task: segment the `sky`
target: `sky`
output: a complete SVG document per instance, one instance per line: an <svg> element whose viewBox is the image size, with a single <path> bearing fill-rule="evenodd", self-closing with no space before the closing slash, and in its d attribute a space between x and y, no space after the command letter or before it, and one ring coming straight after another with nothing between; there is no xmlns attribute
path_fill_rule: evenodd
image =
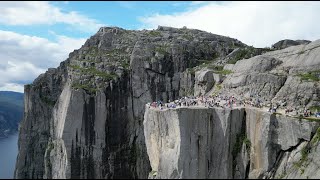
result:
<svg viewBox="0 0 320 180"><path fill-rule="evenodd" d="M79 49L90 36L94 35L101 26L117 26L129 30L156 29L158 25L175 27L180 28L184 26L238 39L244 43L256 47L269 47L281 39L305 39L313 41L320 38L320 24L316 22L320 17L320 2L312 1L274 2L229 1L140 1L14 1L0 1L0 91L10 91L23 92L25 84L32 83L34 79L51 67L58 67L61 61L65 60L74 49Z"/></svg>

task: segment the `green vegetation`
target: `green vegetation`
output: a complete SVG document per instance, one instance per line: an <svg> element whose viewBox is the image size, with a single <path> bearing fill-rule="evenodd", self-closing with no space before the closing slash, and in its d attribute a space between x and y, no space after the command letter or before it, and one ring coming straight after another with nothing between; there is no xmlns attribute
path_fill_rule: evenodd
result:
<svg viewBox="0 0 320 180"><path fill-rule="evenodd" d="M75 65L68 65L72 68L78 70L83 74L88 74L101 77L106 80L111 80L117 77L119 77L114 73L110 73L99 71L95 68L94 67L84 68L79 67L81 66Z"/></svg>
<svg viewBox="0 0 320 180"><path fill-rule="evenodd" d="M30 89L32 86L32 84L27 84L24 86L28 89Z"/></svg>
<svg viewBox="0 0 320 180"><path fill-rule="evenodd" d="M250 140L247 138L245 134L237 134L236 141L236 142L233 149L232 154L234 157L241 151L242 145L243 144L245 144L247 149L248 149L250 153L251 144Z"/></svg>
<svg viewBox="0 0 320 180"><path fill-rule="evenodd" d="M304 53L306 51L302 50L297 53L300 55Z"/></svg>
<svg viewBox="0 0 320 180"><path fill-rule="evenodd" d="M41 101L42 101L48 105L53 106L55 105L56 101L51 100L51 99L46 96L40 96Z"/></svg>
<svg viewBox="0 0 320 180"><path fill-rule="evenodd" d="M287 175L284 171L278 178L275 179L282 179Z"/></svg>
<svg viewBox="0 0 320 180"><path fill-rule="evenodd" d="M298 162L294 162L293 165L298 169L300 169L302 175L304 173L304 169L302 167L305 162L307 162L308 158L308 154L310 153L310 149L311 149L309 145L308 147L308 144L302 148L300 152L301 156L301 158Z"/></svg>
<svg viewBox="0 0 320 180"><path fill-rule="evenodd" d="M232 71L228 70L224 70L220 71L216 71L214 72L218 74L227 75L233 73Z"/></svg>
<svg viewBox="0 0 320 180"><path fill-rule="evenodd" d="M320 121L320 118L312 117L304 117L302 118L310 121Z"/></svg>
<svg viewBox="0 0 320 180"><path fill-rule="evenodd" d="M210 69L218 71L222 71L224 66L212 65L210 65L206 66Z"/></svg>
<svg viewBox="0 0 320 180"><path fill-rule="evenodd" d="M232 71L228 70L224 70L223 67L225 66L210 65L205 66L209 69L211 69L215 72L214 73L218 74L227 75L232 73Z"/></svg>
<svg viewBox="0 0 320 180"><path fill-rule="evenodd" d="M130 63L126 61L121 61L121 66L125 69L129 69L130 67Z"/></svg>
<svg viewBox="0 0 320 180"><path fill-rule="evenodd" d="M320 112L320 106L313 106L309 107L310 110L314 112Z"/></svg>
<svg viewBox="0 0 320 180"><path fill-rule="evenodd" d="M195 38L194 37L188 34L183 34L182 37L190 41L191 41Z"/></svg>
<svg viewBox="0 0 320 180"><path fill-rule="evenodd" d="M47 155L45 159L45 162L49 170L50 173L52 169L52 165L50 159L50 153L54 148L54 144L50 141L48 144L47 148L46 149L46 155Z"/></svg>
<svg viewBox="0 0 320 180"><path fill-rule="evenodd" d="M155 51L160 53L161 54L167 54L168 52L166 50L167 46L159 46L155 48Z"/></svg>
<svg viewBox="0 0 320 180"><path fill-rule="evenodd" d="M242 132L238 133L236 136L236 141L233 148L232 152L233 160L233 175L234 175L236 164L236 158L237 156L240 152L243 144L245 144L246 150L247 148L247 153L250 153L251 143L249 139L247 138L245 133L242 128Z"/></svg>
<svg viewBox="0 0 320 180"><path fill-rule="evenodd" d="M150 173L150 175L155 176L157 175L157 171L152 170Z"/></svg>
<svg viewBox="0 0 320 180"><path fill-rule="evenodd" d="M89 85L90 84L85 84L73 83L72 86L72 88L77 89L83 89L87 91L91 94L95 94L97 90L97 88L95 88Z"/></svg>
<svg viewBox="0 0 320 180"><path fill-rule="evenodd" d="M155 36L160 36L162 34L158 31L156 31L152 30L154 31L150 31L149 30L148 35Z"/></svg>
<svg viewBox="0 0 320 180"><path fill-rule="evenodd" d="M213 93L211 94L214 96L218 94L222 88L221 84L215 84L215 88L214 86L215 89Z"/></svg>
<svg viewBox="0 0 320 180"><path fill-rule="evenodd" d="M185 70L189 72L193 75L195 75L195 70L196 72L195 68L188 68Z"/></svg>
<svg viewBox="0 0 320 180"><path fill-rule="evenodd" d="M246 137L245 138L243 141L243 142L246 146L249 151L248 154L250 152L251 144L250 140Z"/></svg>
<svg viewBox="0 0 320 180"><path fill-rule="evenodd" d="M312 145L318 142L319 142L320 138L320 128L318 128L315 135L314 136L311 141L311 143Z"/></svg>
<svg viewBox="0 0 320 180"><path fill-rule="evenodd" d="M230 64L235 64L238 60L250 58L252 53L253 54L254 54L255 48L251 46L249 47L242 48L237 52L236 53L235 57L234 57L227 62Z"/></svg>
<svg viewBox="0 0 320 180"><path fill-rule="evenodd" d="M317 71L312 71L305 73L298 74L298 76L302 79L300 80L304 80L309 81L307 80L316 81L320 81L320 70L315 70Z"/></svg>

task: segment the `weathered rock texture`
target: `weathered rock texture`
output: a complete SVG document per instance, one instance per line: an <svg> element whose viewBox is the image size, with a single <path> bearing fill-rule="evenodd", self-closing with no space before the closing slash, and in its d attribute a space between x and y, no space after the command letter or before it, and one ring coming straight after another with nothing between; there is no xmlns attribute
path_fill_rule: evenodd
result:
<svg viewBox="0 0 320 180"><path fill-rule="evenodd" d="M24 118L20 125L19 148L15 173L15 178L147 178L151 169L162 169L161 177L250 177L273 176L268 174L276 161L280 167L288 167L281 164L274 155L284 151L289 152L287 148L298 145L297 138L308 141L315 125L305 122L307 131L303 132L293 128L294 133L298 133L291 140L283 144L284 139L272 136L267 138L254 133L271 132L271 125L274 121L282 125L278 117L262 114L257 111L241 110L228 111L222 110L208 111L217 123L219 119L226 119L221 124L222 129L216 129L215 136L206 139L211 148L207 149L198 137L213 131L200 129L209 126L205 120L201 120L204 124L191 119L204 116L196 110L164 116L178 117L177 125L168 126L174 135L189 137L189 141L183 138L170 140L164 144L151 145L153 147L165 147L169 151L152 154L150 160L147 153L146 142L151 143L148 135L145 142L143 122L146 102L161 100L168 102L186 95L203 94L232 93L240 97L259 95L266 102L286 101L288 105L302 109L306 106L320 106L320 93L318 80L320 63L319 39L306 45L291 46L285 49L274 51L270 49L249 47L238 40L193 29L164 27L160 25L157 30L132 31L116 27L104 27L86 41L81 48L70 53L68 59L62 62L58 68L51 68L45 73L41 75L31 84L25 86L25 97ZM239 157L226 154L219 158L215 153L231 152L237 140L235 134L245 132L258 150L251 151L250 156L242 149ZM201 153L207 155L201 159L193 157L199 150L194 147L198 142ZM174 162L170 165L155 161L159 156ZM191 152L181 152L177 147L189 147ZM183 125L198 129L180 129L182 123L192 123ZM190 165L178 159L181 155L190 161ZM208 142L220 143L219 149ZM256 132L246 128L256 126ZM284 135L291 132L286 132L273 130ZM286 173L285 169L275 173ZM208 166L204 172L202 168L204 165ZM269 146L271 142L275 144L273 148ZM263 123L255 122L260 118ZM295 121L288 121L286 126ZM292 162L288 161L282 161L283 164ZM180 155L172 158L173 154Z"/></svg>
<svg viewBox="0 0 320 180"><path fill-rule="evenodd" d="M295 118L273 114L253 108L224 109L222 108L181 108L162 111L151 109L147 109L145 113L144 128L144 132L146 140L147 150L153 172L150 178L272 178L287 177L291 178L306 177L319 177L320 173L316 162L317 158L319 134L314 136L314 140L310 142L320 123L306 120L300 120ZM308 157L301 162L300 158L301 148L305 148L311 146L306 153ZM310 148L312 153L309 154ZM300 171L305 172L301 174Z"/></svg>
<svg viewBox="0 0 320 180"><path fill-rule="evenodd" d="M294 40L284 39L286 40L282 40L272 45L272 49L277 49L277 50L286 48L292 46L294 46L302 44L307 44L311 42L312 41L304 40Z"/></svg>
<svg viewBox="0 0 320 180"><path fill-rule="evenodd" d="M245 47L246 45L237 40L192 29L181 29L166 27L160 27L156 30L130 31L115 27L103 27L78 50L71 52L67 60L61 63L58 68L50 68L46 73L41 75L31 84L25 86L25 101L24 118L21 124L19 140L19 152L16 165L15 178L147 178L150 171L150 163L147 155L143 131L143 125L144 105L148 102L161 99L165 101L172 100L187 94L193 94L194 86L194 73L185 70L198 65L205 61L213 61L220 57L224 57L238 47Z"/></svg>

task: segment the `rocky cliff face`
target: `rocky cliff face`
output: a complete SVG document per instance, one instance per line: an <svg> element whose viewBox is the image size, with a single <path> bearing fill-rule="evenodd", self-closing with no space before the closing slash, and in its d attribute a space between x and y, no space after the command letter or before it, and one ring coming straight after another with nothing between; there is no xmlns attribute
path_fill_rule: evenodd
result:
<svg viewBox="0 0 320 180"><path fill-rule="evenodd" d="M145 113L144 127L147 149L152 169L149 178L319 178L320 174L317 163L319 148L319 120L311 119L303 119L297 116L305 107L319 112L320 102L319 86L320 74L320 40L306 44L298 45L275 51L271 51L248 59L239 59L233 64L227 64L223 66L223 70L217 70L217 65L213 68L209 66L195 69L195 95L203 94L210 95L234 95L238 98L261 99L264 105L277 104L281 106L294 108L294 112L290 117L281 112L277 114L270 114L265 109L247 108L230 109L226 108L183 108L161 111L154 109L147 109Z"/></svg>
<svg viewBox="0 0 320 180"><path fill-rule="evenodd" d="M197 109L160 112L145 111L145 103L160 100L166 101L174 100L182 96L203 94L232 93L240 97L260 97L267 103L285 102L299 111L305 107L320 107L319 72L320 41L316 41L275 51L250 47L237 40L193 29L164 27L160 26L157 30L130 31L115 27L103 27L85 43L81 48L70 53L68 59L62 62L58 68L51 68L45 73L41 75L31 84L25 86L25 95L24 118L20 125L19 148L15 173L15 178L147 178L152 168L157 177L169 178L194 177L242 177L299 177L292 168L306 166L303 174L312 177L311 172L315 165L305 160L312 157L316 159L318 136L314 136L313 144L308 143L318 127L317 123L277 116L251 109L226 110L222 109L199 110ZM304 150L305 144L309 153L307 159L305 153L299 157L299 148ZM304 160L299 165L295 163L301 156Z"/></svg>
<svg viewBox="0 0 320 180"><path fill-rule="evenodd" d="M106 27L101 29L84 44L80 49L70 53L69 58L60 64L59 68L50 68L46 73L41 75L31 84L25 86L24 100L25 98L24 118L20 125L19 148L15 173L15 178L147 178L151 169L149 159L147 155L143 130L144 104L151 101L160 100L169 101L188 94L193 94L194 84L194 72L192 68L198 65L212 62L225 57L236 48L242 48L247 46L236 39L220 36L193 29L160 27L156 30L130 31L115 27Z"/></svg>
<svg viewBox="0 0 320 180"><path fill-rule="evenodd" d="M286 116L273 114L254 108L240 108L236 109L222 108L181 108L158 111L157 109L146 109L144 124L144 131L146 139L147 150L149 157L152 170L149 177L154 178L286 178L319 178L320 174L317 163L317 155L319 147L319 130L317 131L320 123L302 119L298 119Z"/></svg>

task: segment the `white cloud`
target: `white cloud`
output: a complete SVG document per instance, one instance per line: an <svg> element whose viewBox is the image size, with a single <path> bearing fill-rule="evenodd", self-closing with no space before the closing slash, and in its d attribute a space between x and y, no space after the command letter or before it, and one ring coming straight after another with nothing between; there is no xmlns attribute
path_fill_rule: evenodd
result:
<svg viewBox="0 0 320 180"><path fill-rule="evenodd" d="M30 83L40 74L45 72L48 68L53 67L57 67L59 63L67 58L69 53L76 49L80 48L84 43L86 39L74 39L66 36L56 35L56 42L50 41L44 38L33 36L29 36L7 31L0 31L0 90L12 90L23 89L23 84Z"/></svg>
<svg viewBox="0 0 320 180"><path fill-rule="evenodd" d="M144 24L142 28L153 29L159 25L177 27L187 26L189 28L204 30L212 33L236 38L245 43L257 47L264 47L269 46L278 41L284 39L302 39L315 40L320 38L320 25L316 23L316 20L320 18L320 2L275 2L236 2L210 3L195 9L189 10L185 12L168 15L164 14L156 14L151 16L140 18L140 19Z"/></svg>
<svg viewBox="0 0 320 180"><path fill-rule="evenodd" d="M74 11L68 12L64 12L59 8L52 5L48 2L42 1L21 1L17 2L11 1L6 1L0 2L0 12L1 16L0 20L0 24L11 25L50 25L58 23L65 23L84 31L93 32L97 31L100 27L104 25L97 22L96 20L89 18Z"/></svg>
<svg viewBox="0 0 320 180"><path fill-rule="evenodd" d="M198 5L208 3L207 1L191 1L191 5Z"/></svg>
<svg viewBox="0 0 320 180"><path fill-rule="evenodd" d="M19 92L23 93L24 91L24 86L20 84L11 83L7 83L6 85L5 83L5 86L0 87L0 91L10 91Z"/></svg>

